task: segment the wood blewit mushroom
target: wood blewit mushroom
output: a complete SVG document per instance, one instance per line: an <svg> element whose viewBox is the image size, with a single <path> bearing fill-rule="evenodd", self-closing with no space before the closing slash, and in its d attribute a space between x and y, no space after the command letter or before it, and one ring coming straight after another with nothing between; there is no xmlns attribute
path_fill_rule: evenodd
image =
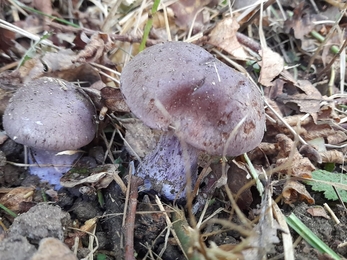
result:
<svg viewBox="0 0 347 260"><path fill-rule="evenodd" d="M149 127L162 130L163 134L155 150L144 158L137 174L145 180L146 188L155 190L170 200L184 197L184 188L187 182L186 173L190 169L192 182L196 181L198 151L204 151L211 155L238 156L255 148L261 142L265 128L265 117L262 97L258 89L246 76L223 63L202 48L193 44L181 42L165 42L148 48L133 58L124 68L120 79L122 92L131 111ZM187 144L183 149L182 142ZM184 158L183 153L189 158Z"/></svg>
<svg viewBox="0 0 347 260"><path fill-rule="evenodd" d="M3 126L8 136L16 142L25 145L29 148L29 162L38 165L30 167L31 174L38 175L43 181L47 181L58 189L60 186L60 178L62 174L69 170L80 154L79 152L69 155L68 154L56 155L64 150L76 150L90 143L95 136L96 130L95 118L96 114L95 108L88 97L77 87L73 84L59 79L44 77L24 84L12 97L7 107L3 116Z"/></svg>

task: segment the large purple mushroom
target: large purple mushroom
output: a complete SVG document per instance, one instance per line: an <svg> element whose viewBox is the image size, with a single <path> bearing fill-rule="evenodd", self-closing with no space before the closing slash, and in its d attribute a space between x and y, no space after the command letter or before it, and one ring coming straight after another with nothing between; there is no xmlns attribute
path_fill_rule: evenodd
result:
<svg viewBox="0 0 347 260"><path fill-rule="evenodd" d="M261 142L265 127L265 119L262 96L255 85L243 74L234 70L217 59L204 49L196 45L182 42L167 42L148 48L136 56L124 67L121 77L121 90L129 107L134 114L151 128L160 129L163 133L155 150L144 158L137 174L145 180L146 188L155 190L170 200L183 198L188 176L194 183L197 173L197 157L199 151L204 151L211 155L226 156L238 156L255 148Z"/></svg>
<svg viewBox="0 0 347 260"><path fill-rule="evenodd" d="M13 96L7 107L3 116L3 126L8 136L16 142L27 146L29 151L29 162L36 165L29 168L31 173L39 176L43 181L47 181L58 189L60 186L60 179L63 173L69 170L77 158L81 156L81 152L63 152L67 150L76 150L86 145L92 141L95 136L96 130L95 118L96 112L94 106L86 95L77 87L73 84L59 79L44 77L24 84Z"/></svg>

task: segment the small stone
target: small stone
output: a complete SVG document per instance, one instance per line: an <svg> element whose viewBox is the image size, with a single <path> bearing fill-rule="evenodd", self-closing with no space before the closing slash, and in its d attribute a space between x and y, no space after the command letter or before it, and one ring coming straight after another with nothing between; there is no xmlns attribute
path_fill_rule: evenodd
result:
<svg viewBox="0 0 347 260"><path fill-rule="evenodd" d="M63 243L59 240L55 238L50 237L41 240L40 243L38 251L34 254L31 260L43 260L50 259L69 260L77 260L77 258L69 248Z"/></svg>

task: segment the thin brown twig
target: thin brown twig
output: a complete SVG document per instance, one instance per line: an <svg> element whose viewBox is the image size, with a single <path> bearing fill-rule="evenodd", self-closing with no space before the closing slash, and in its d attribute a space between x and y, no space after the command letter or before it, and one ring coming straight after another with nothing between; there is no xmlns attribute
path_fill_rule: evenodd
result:
<svg viewBox="0 0 347 260"><path fill-rule="evenodd" d="M130 187L130 192L129 201L128 212L126 220L125 229L125 260L135 260L134 253L134 234L135 220L137 204L138 194L138 187L143 184L143 180L140 178L136 176L131 176Z"/></svg>

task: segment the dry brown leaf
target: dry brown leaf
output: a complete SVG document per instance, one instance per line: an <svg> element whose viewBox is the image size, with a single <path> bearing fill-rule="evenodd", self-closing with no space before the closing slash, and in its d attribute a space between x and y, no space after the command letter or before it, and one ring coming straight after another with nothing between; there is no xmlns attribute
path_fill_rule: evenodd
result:
<svg viewBox="0 0 347 260"><path fill-rule="evenodd" d="M79 53L73 61L74 62L96 62L102 64L104 64L104 58L103 56L114 47L114 43L111 39L108 34L102 33L101 32L91 36L90 40L83 50Z"/></svg>
<svg viewBox="0 0 347 260"><path fill-rule="evenodd" d="M4 205L4 206L17 213L21 212L24 210L23 205L24 204L28 202L32 202L33 196L33 191L36 190L32 187L18 187L11 189L5 194L1 196L1 192L0 195L0 203Z"/></svg>
<svg viewBox="0 0 347 260"><path fill-rule="evenodd" d="M267 47L263 47L259 52L259 53L262 58L262 60L258 63L261 67L260 76L258 80L258 82L262 84L263 85L268 87L273 85L272 81L283 71L284 63L283 58L277 53L273 51L269 48Z"/></svg>
<svg viewBox="0 0 347 260"><path fill-rule="evenodd" d="M194 1L190 0L188 1L184 0L180 0L175 2L169 6L172 10L176 18L175 22L180 28L184 30L188 30L192 25L195 16L196 14L196 18L194 23L193 34L199 32L203 29L204 25L209 19L204 19L203 13L201 11L204 6L208 6L210 7L214 6L218 4L218 0L202 0Z"/></svg>
<svg viewBox="0 0 347 260"><path fill-rule="evenodd" d="M88 171L88 177L83 170L83 174L79 174L77 170L73 169L68 172L61 177L60 184L64 187L71 188L80 185L94 185L97 189L106 188L114 180L115 180L118 175L119 171L117 170L118 166L117 164L108 164L106 165L98 166Z"/></svg>
<svg viewBox="0 0 347 260"><path fill-rule="evenodd" d="M103 103L109 110L119 112L130 112L130 110L128 106L124 100L124 98L120 90L112 87L105 87L101 89L101 98Z"/></svg>
<svg viewBox="0 0 347 260"><path fill-rule="evenodd" d="M343 131L337 130L334 135L329 135L327 138L328 144L332 144L336 145L341 143L347 140L347 134Z"/></svg>
<svg viewBox="0 0 347 260"><path fill-rule="evenodd" d="M321 152L320 154L322 158L322 162L325 163L330 163L345 164L345 157L343 153L337 150L328 150L330 151Z"/></svg>
<svg viewBox="0 0 347 260"><path fill-rule="evenodd" d="M279 152L277 157L276 166L285 166L283 170L279 171L282 173L293 176L305 178L312 178L312 173L315 169L314 165L310 161L308 158L302 156L294 145L295 143L289 138L283 134L278 134L276 137L279 147ZM294 150L294 154L292 158L289 157L290 153L293 148Z"/></svg>
<svg viewBox="0 0 347 260"><path fill-rule="evenodd" d="M231 166L230 167L227 173L228 178L227 179L227 184L230 190L233 194L238 194L239 191L246 185L251 181L247 177L248 173L247 168L244 164L245 163L241 163L241 162L237 164L233 161L229 164ZM248 209L251 204L253 201L253 197L249 186L248 188L243 191L236 199L235 197L237 203L241 210L243 210Z"/></svg>
<svg viewBox="0 0 347 260"><path fill-rule="evenodd" d="M299 80L296 85L298 89L305 93L301 94L299 93L292 96L295 101L299 106L300 108L300 112L302 112L312 114L317 112L320 111L320 104L322 100L322 97L320 93L309 81L303 80Z"/></svg>
<svg viewBox="0 0 347 260"><path fill-rule="evenodd" d="M19 72L24 82L28 82L35 79L45 76L58 78L66 80L70 82L81 82L81 86L89 86L96 82L100 80L99 73L89 64L85 63L81 64L77 63L73 63L73 61L76 57L76 54L72 50L68 49L63 49L59 51L47 53L43 56L38 56L32 59L25 62L23 66L20 67Z"/></svg>
<svg viewBox="0 0 347 260"><path fill-rule="evenodd" d="M40 22L42 23L44 32L45 31L49 31L51 29L47 25L50 21L51 18L48 16L51 16L53 12L52 6L52 2L51 1L41 0L33 0L32 3L33 7L37 9L46 15L41 17ZM42 18L43 22L41 20Z"/></svg>
<svg viewBox="0 0 347 260"><path fill-rule="evenodd" d="M305 200L307 203L311 204L315 203L315 201L307 191L305 185L302 184L296 181L291 180L287 180L283 188L282 194L285 203L290 204L301 201Z"/></svg>
<svg viewBox="0 0 347 260"><path fill-rule="evenodd" d="M318 114L317 121L318 119L321 123L324 119L327 122L333 122L338 123L340 122L340 118L337 114L336 112L334 103L328 103L330 104L322 105Z"/></svg>
<svg viewBox="0 0 347 260"><path fill-rule="evenodd" d="M70 70L76 67L76 65L72 63L72 59L75 57L75 53L69 49L64 49L57 52L48 52L43 55L37 56L25 62L19 69L21 76L24 80L26 82L42 77L42 76L59 77L59 73L62 71Z"/></svg>
<svg viewBox="0 0 347 260"><path fill-rule="evenodd" d="M308 9L308 5L305 5L305 1L301 1L300 4L295 7L293 16L289 19L285 21L284 26L286 33L288 33L292 30L294 31L294 38L303 40L305 35L312 31L312 30L315 26L314 22L315 20L313 16L311 14L315 13L313 12L312 12Z"/></svg>
<svg viewBox="0 0 347 260"><path fill-rule="evenodd" d="M0 28L0 33L1 37L0 38L0 50L2 50L6 53L8 54L8 50L12 47L14 46L15 32L7 30L8 29Z"/></svg>
<svg viewBox="0 0 347 260"><path fill-rule="evenodd" d="M97 222L97 218L96 217L91 219L90 219L86 221L85 221L84 225L80 227L80 230L83 231L91 232L95 227Z"/></svg>
<svg viewBox="0 0 347 260"><path fill-rule="evenodd" d="M327 219L330 219L330 217L326 212L324 208L320 206L313 206L315 207L311 207L307 209L307 211L311 216L316 217L323 217Z"/></svg>
<svg viewBox="0 0 347 260"><path fill-rule="evenodd" d="M244 50L242 46L237 39L236 35L237 31L240 27L235 18L227 17L218 23L215 28L211 31L210 35L209 43L217 47L222 49L232 55L237 59L242 60L246 60L248 57L247 53Z"/></svg>

